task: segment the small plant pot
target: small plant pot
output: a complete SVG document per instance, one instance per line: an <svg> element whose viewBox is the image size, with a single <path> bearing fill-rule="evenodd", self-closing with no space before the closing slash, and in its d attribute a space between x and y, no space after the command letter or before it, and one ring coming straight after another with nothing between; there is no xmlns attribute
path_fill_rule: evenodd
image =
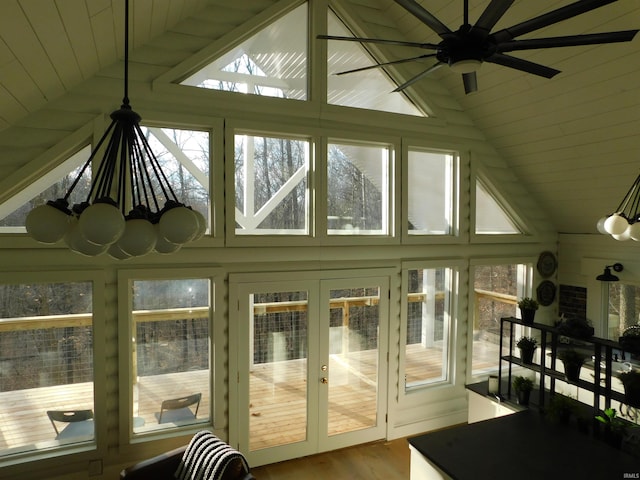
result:
<svg viewBox="0 0 640 480"><path fill-rule="evenodd" d="M627 384L623 385L625 393L625 404L629 406L629 407L640 408L640 384L634 383L633 385Z"/></svg>
<svg viewBox="0 0 640 480"><path fill-rule="evenodd" d="M535 309L520 309L523 323L529 325L534 323L534 322L536 311Z"/></svg>
<svg viewBox="0 0 640 480"><path fill-rule="evenodd" d="M524 406L528 406L529 405L531 390L519 390L516 392L517 396L517 403L520 405Z"/></svg>
<svg viewBox="0 0 640 480"><path fill-rule="evenodd" d="M582 365L582 363L563 362L564 364L565 378L567 382L577 383L580 377L580 373Z"/></svg>
<svg viewBox="0 0 640 480"><path fill-rule="evenodd" d="M522 361L523 364L532 364L536 348L535 347L531 348L524 348L520 347L520 357Z"/></svg>

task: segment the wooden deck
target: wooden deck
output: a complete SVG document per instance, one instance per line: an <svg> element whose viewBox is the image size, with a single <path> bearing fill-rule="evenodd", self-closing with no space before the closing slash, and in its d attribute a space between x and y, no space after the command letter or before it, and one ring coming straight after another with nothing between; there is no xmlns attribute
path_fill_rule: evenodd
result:
<svg viewBox="0 0 640 480"><path fill-rule="evenodd" d="M250 414L251 450L295 442L305 438L307 398L306 362L302 359L253 366L250 377ZM26 390L0 393L0 450L16 450L56 446L55 432L46 414L47 410L93 409L93 386L90 382L70 385L34 388ZM375 350L356 353L349 361L339 356L333 356L329 368L329 435L365 428L376 423ZM144 425L136 428L136 432L159 428L156 415L162 400L202 392L202 400L197 417L205 422L210 409L209 374L207 370L187 372L140 377L135 390L134 416L144 420ZM411 345L406 368L407 380L424 379L426 375L440 376L441 351L436 348L427 350Z"/></svg>

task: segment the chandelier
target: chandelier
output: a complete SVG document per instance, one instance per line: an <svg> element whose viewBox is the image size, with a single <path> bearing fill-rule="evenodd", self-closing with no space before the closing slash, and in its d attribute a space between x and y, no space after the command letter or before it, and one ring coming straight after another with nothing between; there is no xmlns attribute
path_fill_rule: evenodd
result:
<svg viewBox="0 0 640 480"><path fill-rule="evenodd" d="M52 200L31 210L26 219L26 231L39 243L53 244L63 240L72 251L89 256L95 256L106 253L116 260L145 255L152 252L167 254L179 250L184 244L202 238L206 229L206 219L202 214L179 201L139 125L141 118L130 106L128 95L129 0L125 0L124 71L124 94L121 107L111 114L111 123L72 183L63 198ZM86 200L69 208L68 200L84 173L100 154L102 159L92 178L90 190Z"/></svg>
<svg viewBox="0 0 640 480"><path fill-rule="evenodd" d="M611 235L615 240L625 241L631 239L640 242L640 174L638 176L618 207L615 212L599 219L596 226L600 233Z"/></svg>

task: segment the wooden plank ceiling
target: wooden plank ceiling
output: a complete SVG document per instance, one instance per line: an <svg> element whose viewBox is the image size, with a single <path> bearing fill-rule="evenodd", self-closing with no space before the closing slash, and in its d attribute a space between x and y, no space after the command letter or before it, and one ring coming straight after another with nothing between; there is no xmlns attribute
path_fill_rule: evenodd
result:
<svg viewBox="0 0 640 480"><path fill-rule="evenodd" d="M465 96L460 76L443 67L431 75L444 87L506 161L528 191L554 222L558 231L568 233L595 233L596 220L616 207L638 173L640 163L640 36L630 43L517 52L517 56L560 69L562 73L550 80L491 64L484 64L478 74L479 92ZM124 0L3 0L0 5L0 132L22 124L46 105L122 58ZM196 25L200 13L229 4L218 0L133 0L131 46L138 48L168 31L185 33L180 25ZM335 4L357 11L358 31L374 37L437 43L438 36L391 0L340 0ZM619 0L594 11L529 34L528 38L536 38L640 28L640 1ZM517 0L493 30L506 27L568 4L572 0ZM462 0L419 0L422 5L454 31L462 22ZM489 0L470 0L470 22L474 22L487 5ZM388 48L383 51L387 61L400 58L413 50ZM406 76L420 71L426 64L411 64L392 72ZM243 21L241 4L265 3L261 0L242 0L227 7L238 11L238 25ZM11 161L4 148L0 153L0 164ZM416 85L416 92L424 94L428 103L428 92Z"/></svg>

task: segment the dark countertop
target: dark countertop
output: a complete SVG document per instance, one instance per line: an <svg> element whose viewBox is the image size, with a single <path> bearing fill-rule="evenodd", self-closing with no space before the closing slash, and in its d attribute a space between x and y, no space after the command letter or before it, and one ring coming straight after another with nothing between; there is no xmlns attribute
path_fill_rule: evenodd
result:
<svg viewBox="0 0 640 480"><path fill-rule="evenodd" d="M442 430L410 438L409 443L435 465L453 478L459 480L491 479L498 480L555 478L570 479L623 479L627 473L627 478L636 478L640 471L640 459L616 449L600 440L566 426L555 424L534 410L525 410L514 414L485 421Z"/></svg>

